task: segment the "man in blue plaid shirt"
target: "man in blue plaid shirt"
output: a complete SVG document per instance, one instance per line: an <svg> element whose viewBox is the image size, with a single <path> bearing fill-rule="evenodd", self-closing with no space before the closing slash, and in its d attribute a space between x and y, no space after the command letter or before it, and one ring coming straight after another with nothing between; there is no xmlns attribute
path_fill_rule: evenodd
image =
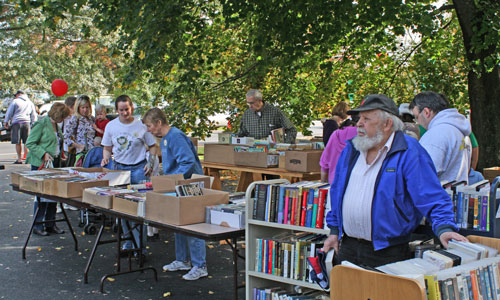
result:
<svg viewBox="0 0 500 300"><path fill-rule="evenodd" d="M253 137L257 139L266 139L270 135L272 130L276 129L283 128L285 136L284 139L286 143L295 143L295 139L297 134L296 128L280 109L273 106L262 101L262 92L256 89L250 89L246 95L246 100L249 107L245 112L241 120L238 136L243 137Z"/></svg>

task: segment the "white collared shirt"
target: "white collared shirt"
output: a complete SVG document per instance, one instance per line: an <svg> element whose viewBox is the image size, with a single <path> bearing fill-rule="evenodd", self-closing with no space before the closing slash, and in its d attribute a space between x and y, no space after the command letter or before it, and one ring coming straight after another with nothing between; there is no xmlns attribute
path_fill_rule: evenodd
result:
<svg viewBox="0 0 500 300"><path fill-rule="evenodd" d="M371 164L367 164L366 158L367 156L367 151L361 151L356 163L353 167L343 199L342 209L343 227L345 233L349 236L354 238L358 238L370 241L372 240L371 235L372 228L371 223L371 216L372 202L374 195L375 183L383 162L392 145L394 138L394 131L385 144L379 151L375 159Z"/></svg>

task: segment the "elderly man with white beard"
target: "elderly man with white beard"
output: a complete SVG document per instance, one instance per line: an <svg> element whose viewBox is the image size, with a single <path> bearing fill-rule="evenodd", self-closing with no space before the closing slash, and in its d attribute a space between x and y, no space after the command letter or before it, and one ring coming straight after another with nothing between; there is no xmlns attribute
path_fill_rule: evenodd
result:
<svg viewBox="0 0 500 300"><path fill-rule="evenodd" d="M331 188L331 210L327 215L327 223L330 229L330 235L324 245L324 252L334 247L338 262L346 260L359 265L374 267L410 258L409 246L410 236L424 216L431 221L433 231L445 248L451 239L462 241L468 241L465 237L457 233L458 229L455 223L452 203L450 198L441 186L431 158L417 140L404 134L402 121L398 117L398 108L393 100L384 95L374 94L366 97L359 107L348 112L350 114L359 113L358 135L348 142L340 157L336 168L335 179Z"/></svg>

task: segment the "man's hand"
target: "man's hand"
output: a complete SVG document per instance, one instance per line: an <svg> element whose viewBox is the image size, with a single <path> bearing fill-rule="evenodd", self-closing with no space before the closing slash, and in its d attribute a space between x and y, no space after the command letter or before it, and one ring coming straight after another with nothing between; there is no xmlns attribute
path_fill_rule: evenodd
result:
<svg viewBox="0 0 500 300"><path fill-rule="evenodd" d="M325 240L323 250L325 253L329 251L332 247L334 249L337 254L339 250L339 244L338 235L331 235Z"/></svg>
<svg viewBox="0 0 500 300"><path fill-rule="evenodd" d="M454 232L444 232L444 233L440 235L439 240L440 238L440 241L445 248L448 248L448 242L452 239L458 241L460 241L469 242L467 238L463 236L458 233Z"/></svg>
<svg viewBox="0 0 500 300"><path fill-rule="evenodd" d="M148 176L149 177L153 169L151 168L149 163L148 163L144 166L144 170L145 176Z"/></svg>
<svg viewBox="0 0 500 300"><path fill-rule="evenodd" d="M101 162L101 167L105 167L109 162L109 158L103 158Z"/></svg>

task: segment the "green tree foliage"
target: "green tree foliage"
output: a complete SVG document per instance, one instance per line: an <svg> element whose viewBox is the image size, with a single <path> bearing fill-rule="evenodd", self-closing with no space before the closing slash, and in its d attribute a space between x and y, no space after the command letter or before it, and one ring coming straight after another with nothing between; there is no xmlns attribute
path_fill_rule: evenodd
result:
<svg viewBox="0 0 500 300"><path fill-rule="evenodd" d="M386 93L398 102L409 102L418 91L433 89L448 94L453 104L463 110L472 107L472 111L500 111L500 107L478 105L499 99L500 93L493 86L498 76L499 50L499 2L484 0L455 0L436 8L434 1L366 0L357 1L323 0L280 1L272 0L225 0L213 1L191 0L138 0L133 2L122 0L62 1L22 2L26 10L39 7L47 15L46 24L51 28L50 20L67 19L67 12L77 16L90 9L97 12L92 23L106 34L117 34L119 39L110 50L110 54L125 57L127 64L119 73L122 82L114 86L115 91L131 93L139 103L156 106L162 101L173 125L203 137L215 127L207 117L218 112L231 112L232 130L237 130L238 118L246 108L244 94L248 88L261 88L266 101L282 108L306 135L311 121L327 115L334 104L343 99L356 106L367 93ZM491 117L490 125L500 124L500 120ZM500 141L500 128L494 131ZM471 94L471 82L476 87ZM481 91L488 90L489 96Z"/></svg>
<svg viewBox="0 0 500 300"><path fill-rule="evenodd" d="M99 96L115 85L115 74L121 64L120 57L112 58L108 53L108 48L116 39L115 35L101 35L101 31L92 26L92 14L81 14L75 17L68 14L63 18L56 17L47 22L48 17L39 9L22 10L20 6L1 1L0 6L2 13L0 31L2 35L2 47L0 47L0 69L1 93L9 95L17 89L22 88L31 91L46 91L50 93L51 82L57 78L63 79L68 83L69 89L68 94L88 94L92 96Z"/></svg>

